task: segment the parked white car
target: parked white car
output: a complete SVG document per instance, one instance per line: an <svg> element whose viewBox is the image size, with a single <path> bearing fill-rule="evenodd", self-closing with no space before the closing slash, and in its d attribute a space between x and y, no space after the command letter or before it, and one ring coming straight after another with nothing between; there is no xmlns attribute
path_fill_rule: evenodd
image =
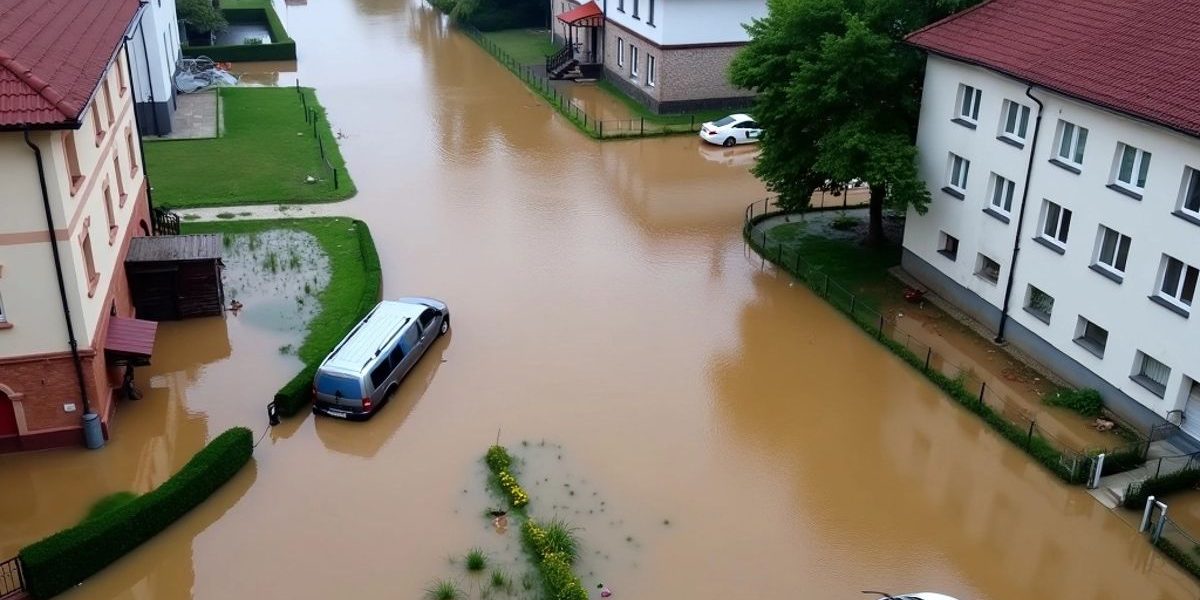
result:
<svg viewBox="0 0 1200 600"><path fill-rule="evenodd" d="M699 134L702 140L712 144L730 147L737 144L754 143L758 142L763 131L750 115L742 114L734 114L712 122L706 122L701 126Z"/></svg>

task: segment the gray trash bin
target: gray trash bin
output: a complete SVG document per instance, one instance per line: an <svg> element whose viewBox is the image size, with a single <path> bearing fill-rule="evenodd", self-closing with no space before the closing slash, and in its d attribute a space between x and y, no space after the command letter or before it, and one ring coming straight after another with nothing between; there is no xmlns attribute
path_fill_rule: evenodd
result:
<svg viewBox="0 0 1200 600"><path fill-rule="evenodd" d="M103 435L99 415L93 412L87 412L83 418L83 426L86 446L90 449L98 449L104 446L105 441Z"/></svg>

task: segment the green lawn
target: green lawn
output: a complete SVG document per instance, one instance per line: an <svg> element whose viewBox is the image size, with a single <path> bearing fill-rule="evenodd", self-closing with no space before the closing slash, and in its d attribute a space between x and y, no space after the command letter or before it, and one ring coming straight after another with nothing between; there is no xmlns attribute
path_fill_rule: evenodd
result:
<svg viewBox="0 0 1200 600"><path fill-rule="evenodd" d="M309 329L296 354L305 364L322 359L328 352L360 318L360 304L369 279L359 239L359 223L349 218L323 217L318 218L200 222L183 222L180 233L221 233L227 236L252 235L270 230L289 229L310 233L316 238L322 250L329 258L331 271L328 285L316 296L321 308L309 324Z"/></svg>
<svg viewBox="0 0 1200 600"><path fill-rule="evenodd" d="M519 29L488 32L483 33L484 37L492 41L521 65L537 65L544 64L547 56L555 53L558 49L550 40L548 33L543 30Z"/></svg>
<svg viewBox="0 0 1200 600"><path fill-rule="evenodd" d="M666 124L687 124L693 122L697 125L709 121L715 120L736 112L729 109L718 109L678 114L664 115L656 114L607 80L599 80L596 85L621 102L629 109L634 118L644 118L650 122Z"/></svg>
<svg viewBox="0 0 1200 600"><path fill-rule="evenodd" d="M163 207L180 208L285 203L327 202L348 198L356 192L322 108L311 88L301 88L310 108L315 108L319 116L317 127L329 164L338 170L339 188L334 188L333 175L324 165L310 124L305 122L301 99L294 87L278 88L223 88L219 90L224 113L224 123L221 137L214 139L145 141L145 153L156 204ZM306 183L308 176L318 178L317 183Z"/></svg>
<svg viewBox="0 0 1200 600"><path fill-rule="evenodd" d="M892 243L879 247L866 246L857 239L833 239L809 232L809 228L826 226L802 221L774 227L767 232L770 257L774 259L777 246L783 245L781 264L794 266L797 256L815 271L828 276L847 290L858 296L860 304L878 310L885 300L893 301L901 296L905 286L887 273L888 269L900 263L901 247Z"/></svg>

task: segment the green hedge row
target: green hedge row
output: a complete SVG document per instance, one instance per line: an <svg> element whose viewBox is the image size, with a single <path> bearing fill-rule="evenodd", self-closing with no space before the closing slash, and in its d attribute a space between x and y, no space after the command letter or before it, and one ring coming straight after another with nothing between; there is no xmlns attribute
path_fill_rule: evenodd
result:
<svg viewBox="0 0 1200 600"><path fill-rule="evenodd" d="M1174 561L1184 569L1190 572L1193 576L1200 577L1200 564L1193 555L1164 538L1159 539L1157 546L1166 556ZM1200 547L1197 547L1196 551L1200 551Z"/></svg>
<svg viewBox="0 0 1200 600"><path fill-rule="evenodd" d="M1149 496L1161 497L1172 492L1194 488L1200 481L1200 468L1191 468L1128 485L1123 503L1126 508L1138 510L1142 509Z"/></svg>
<svg viewBox="0 0 1200 600"><path fill-rule="evenodd" d="M865 321L836 302L829 303L836 308L898 356L919 371L957 402L980 417L999 434L1023 450L1053 473L1068 483L1081 483L1086 477L1086 464L1077 464L1074 470L1064 466L1064 455L1043 437L1036 434L1030 435L1028 430L1009 421L985 403L973 392L966 389L962 381L951 378L935 370L926 369L924 357L918 357L902 344L891 339L879 331L879 323ZM818 283L811 280L791 265L777 262L752 234L754 225L773 214L766 213L748 221L744 226L743 235L749 245L762 256L777 266L810 285L821 296L821 291L815 287Z"/></svg>
<svg viewBox="0 0 1200 600"><path fill-rule="evenodd" d="M75 586L131 551L163 530L205 500L238 472L250 459L253 449L253 436L249 429L236 427L219 435L193 457L180 471L157 488L121 506L91 518L22 549L19 554L29 595L38 599L50 598Z"/></svg>
<svg viewBox="0 0 1200 600"><path fill-rule="evenodd" d="M232 24L261 23L265 22L271 34L272 42L268 44L248 45L243 44L210 46L185 46L182 50L183 55L189 57L207 56L215 61L244 62L282 60L296 60L296 46L294 41L287 33L274 9L268 6L264 8L229 8L221 9L227 21Z"/></svg>
<svg viewBox="0 0 1200 600"><path fill-rule="evenodd" d="M376 247L366 222L355 220L355 228L358 236L363 268L366 273L366 282L359 305L356 321L366 315L381 299L382 283L381 265ZM301 412L311 400L311 388L316 371L325 354L333 350L332 345L320 357L307 365L275 394L274 403L280 416L289 417ZM346 328L347 332L356 323L352 323Z"/></svg>

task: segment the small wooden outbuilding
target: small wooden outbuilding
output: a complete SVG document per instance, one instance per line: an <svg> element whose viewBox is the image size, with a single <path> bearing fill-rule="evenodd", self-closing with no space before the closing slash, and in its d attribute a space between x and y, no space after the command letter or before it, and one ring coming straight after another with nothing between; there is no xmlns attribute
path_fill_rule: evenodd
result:
<svg viewBox="0 0 1200 600"><path fill-rule="evenodd" d="M125 262L126 275L138 318L159 321L218 315L222 314L224 303L221 256L223 240L221 234L201 234L197 235L176 235L132 238Z"/></svg>

